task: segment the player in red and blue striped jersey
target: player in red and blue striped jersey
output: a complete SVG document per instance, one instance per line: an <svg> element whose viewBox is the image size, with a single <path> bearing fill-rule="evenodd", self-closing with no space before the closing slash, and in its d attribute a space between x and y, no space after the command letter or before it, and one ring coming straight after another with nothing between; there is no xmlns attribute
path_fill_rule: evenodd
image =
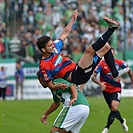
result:
<svg viewBox="0 0 133 133"><path fill-rule="evenodd" d="M62 40L58 39L60 40L56 40L52 42L53 41L50 41L52 45L54 52L52 55L47 58L43 59L42 57L40 60L40 69L42 69L42 71L44 78L45 81L49 81L53 79L54 78L58 78L58 77L62 78L66 78L65 75L66 77L66 72L72 71L76 66L76 63L75 63L63 54L61 52L62 46L63 48L63 44ZM45 73L44 71L43 67L44 68L45 66Z"/></svg>
<svg viewBox="0 0 133 133"><path fill-rule="evenodd" d="M50 37L46 36L43 36L37 39L37 45L39 49L42 53L42 56L40 60L40 71L43 78L48 84L48 87L54 90L65 87L64 86L64 85L59 87L53 84L52 81L53 78L62 78L67 80L73 83L78 85L86 83L90 78L90 77L93 73L93 71L103 56L104 56L114 78L115 78L121 74L119 71L119 74L116 68L115 69L114 58L110 50L111 46L107 43L106 43L115 30L120 26L120 23L109 18L107 17L102 18L108 23L109 27L107 31L94 43L86 49L82 56L77 64L63 55L61 52L63 46L63 42L68 36L71 30L73 24L77 18L78 14L78 10L75 10L70 21L63 31L58 40L52 41Z"/></svg>
<svg viewBox="0 0 133 133"><path fill-rule="evenodd" d="M120 105L121 96L122 86L121 88L120 78L115 81L114 80L109 68L105 60L101 60L100 62L94 71L94 72L92 76L92 80L100 86L102 90L104 98L105 98L106 102L111 110L109 114L107 124L102 132L103 133L108 133L108 131L111 125L115 119L116 118L120 121L125 132L128 132L128 128L126 124L126 120L123 118L122 118L120 113L118 109L119 103ZM128 70L129 78L130 76L132 87L133 85L133 74L131 69L130 69L125 61L115 58L115 63L116 67L118 70L122 69L126 69ZM98 73L100 73L100 81L96 78ZM115 49L111 48L113 54L114 56L114 50Z"/></svg>

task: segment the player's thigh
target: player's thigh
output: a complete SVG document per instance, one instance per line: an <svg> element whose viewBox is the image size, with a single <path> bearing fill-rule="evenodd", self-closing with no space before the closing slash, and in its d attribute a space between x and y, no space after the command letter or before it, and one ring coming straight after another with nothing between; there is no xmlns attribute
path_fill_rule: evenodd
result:
<svg viewBox="0 0 133 133"><path fill-rule="evenodd" d="M105 100L108 105L109 108L111 108L111 94L109 92L103 91L103 95Z"/></svg>
<svg viewBox="0 0 133 133"><path fill-rule="evenodd" d="M111 106L111 110L116 111L118 110L118 105L119 107L120 102L115 100L112 100Z"/></svg>
<svg viewBox="0 0 133 133"><path fill-rule="evenodd" d="M110 46L107 42L100 50L95 53L101 58L109 51L111 47Z"/></svg>
<svg viewBox="0 0 133 133"><path fill-rule="evenodd" d="M70 132L75 132L75 129L76 131L78 130L79 132L82 126L79 126L80 124L83 125L84 121L85 122L88 117L89 113L89 107L85 105L75 105L77 106L67 107L63 108L57 117L53 125L56 127L63 129L67 130L65 131L72 133ZM75 128L76 126L76 129Z"/></svg>
<svg viewBox="0 0 133 133"><path fill-rule="evenodd" d="M111 98L112 96L111 108L114 112L115 111L117 110L120 103L121 97L121 92L115 92L110 95L112 95Z"/></svg>
<svg viewBox="0 0 133 133"><path fill-rule="evenodd" d="M77 106L73 106L70 110L70 112L68 112L68 114L63 124L63 127L65 127L66 131L79 132L85 122L88 117L90 110L88 106L82 105L75 105ZM68 126L68 122L70 122L69 124Z"/></svg>
<svg viewBox="0 0 133 133"><path fill-rule="evenodd" d="M78 65L83 69L89 67L91 64L92 66L93 60L93 59L95 52L93 48L91 47L93 46L89 46L85 51L79 61L78 60Z"/></svg>

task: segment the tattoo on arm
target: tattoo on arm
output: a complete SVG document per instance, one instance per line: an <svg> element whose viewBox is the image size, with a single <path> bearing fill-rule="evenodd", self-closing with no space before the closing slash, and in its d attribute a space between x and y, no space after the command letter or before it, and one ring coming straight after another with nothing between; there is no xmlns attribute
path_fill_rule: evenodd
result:
<svg viewBox="0 0 133 133"><path fill-rule="evenodd" d="M66 30L65 28L65 32L68 33L71 31L67 29Z"/></svg>

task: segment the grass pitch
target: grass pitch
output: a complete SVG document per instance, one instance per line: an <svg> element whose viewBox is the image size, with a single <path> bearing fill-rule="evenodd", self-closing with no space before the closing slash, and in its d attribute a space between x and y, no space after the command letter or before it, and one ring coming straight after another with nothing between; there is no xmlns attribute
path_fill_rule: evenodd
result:
<svg viewBox="0 0 133 133"><path fill-rule="evenodd" d="M17 101L0 101L0 133L49 133L49 132L56 117L61 109L61 106L53 113L48 117L48 123L49 124L45 125L40 122L40 118L44 111L51 105L52 101L53 100L19 100ZM109 112L108 106L107 105L102 97L91 97L87 98L91 106L91 109L90 114L86 122L82 128L80 133L101 133L106 123ZM121 113L122 117L126 118L128 127L129 127L129 132L127 133L133 133L133 98L127 98L123 97L120 104L119 109ZM124 132L119 121L117 120L116 119L110 128L109 133L124 133Z"/></svg>

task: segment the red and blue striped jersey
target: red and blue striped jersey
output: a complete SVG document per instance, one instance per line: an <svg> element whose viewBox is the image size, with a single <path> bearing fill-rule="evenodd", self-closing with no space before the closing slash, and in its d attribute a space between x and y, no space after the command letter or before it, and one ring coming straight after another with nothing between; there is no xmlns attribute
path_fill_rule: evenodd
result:
<svg viewBox="0 0 133 133"><path fill-rule="evenodd" d="M100 73L100 81L102 82L106 82L106 89L104 91L111 93L114 92L121 91L121 88L120 79L117 80L117 82L113 80L113 78L112 73L111 73L109 68L105 61L106 60L101 60L97 67L95 68L94 72L98 73L96 74ZM121 60L115 58L114 61L115 59L115 65L118 71L119 70L127 67L127 63L125 61Z"/></svg>
<svg viewBox="0 0 133 133"><path fill-rule="evenodd" d="M53 42L55 46L55 52L53 54L52 53L50 57L44 59L40 59L40 71L43 78L46 82L50 81L54 78L67 78L68 75L65 74L67 74L73 70L74 70L75 66L76 68L76 63L75 63L67 57L66 57L61 53L61 49L62 49L64 44L63 44L62 40L57 40L53 41Z"/></svg>

